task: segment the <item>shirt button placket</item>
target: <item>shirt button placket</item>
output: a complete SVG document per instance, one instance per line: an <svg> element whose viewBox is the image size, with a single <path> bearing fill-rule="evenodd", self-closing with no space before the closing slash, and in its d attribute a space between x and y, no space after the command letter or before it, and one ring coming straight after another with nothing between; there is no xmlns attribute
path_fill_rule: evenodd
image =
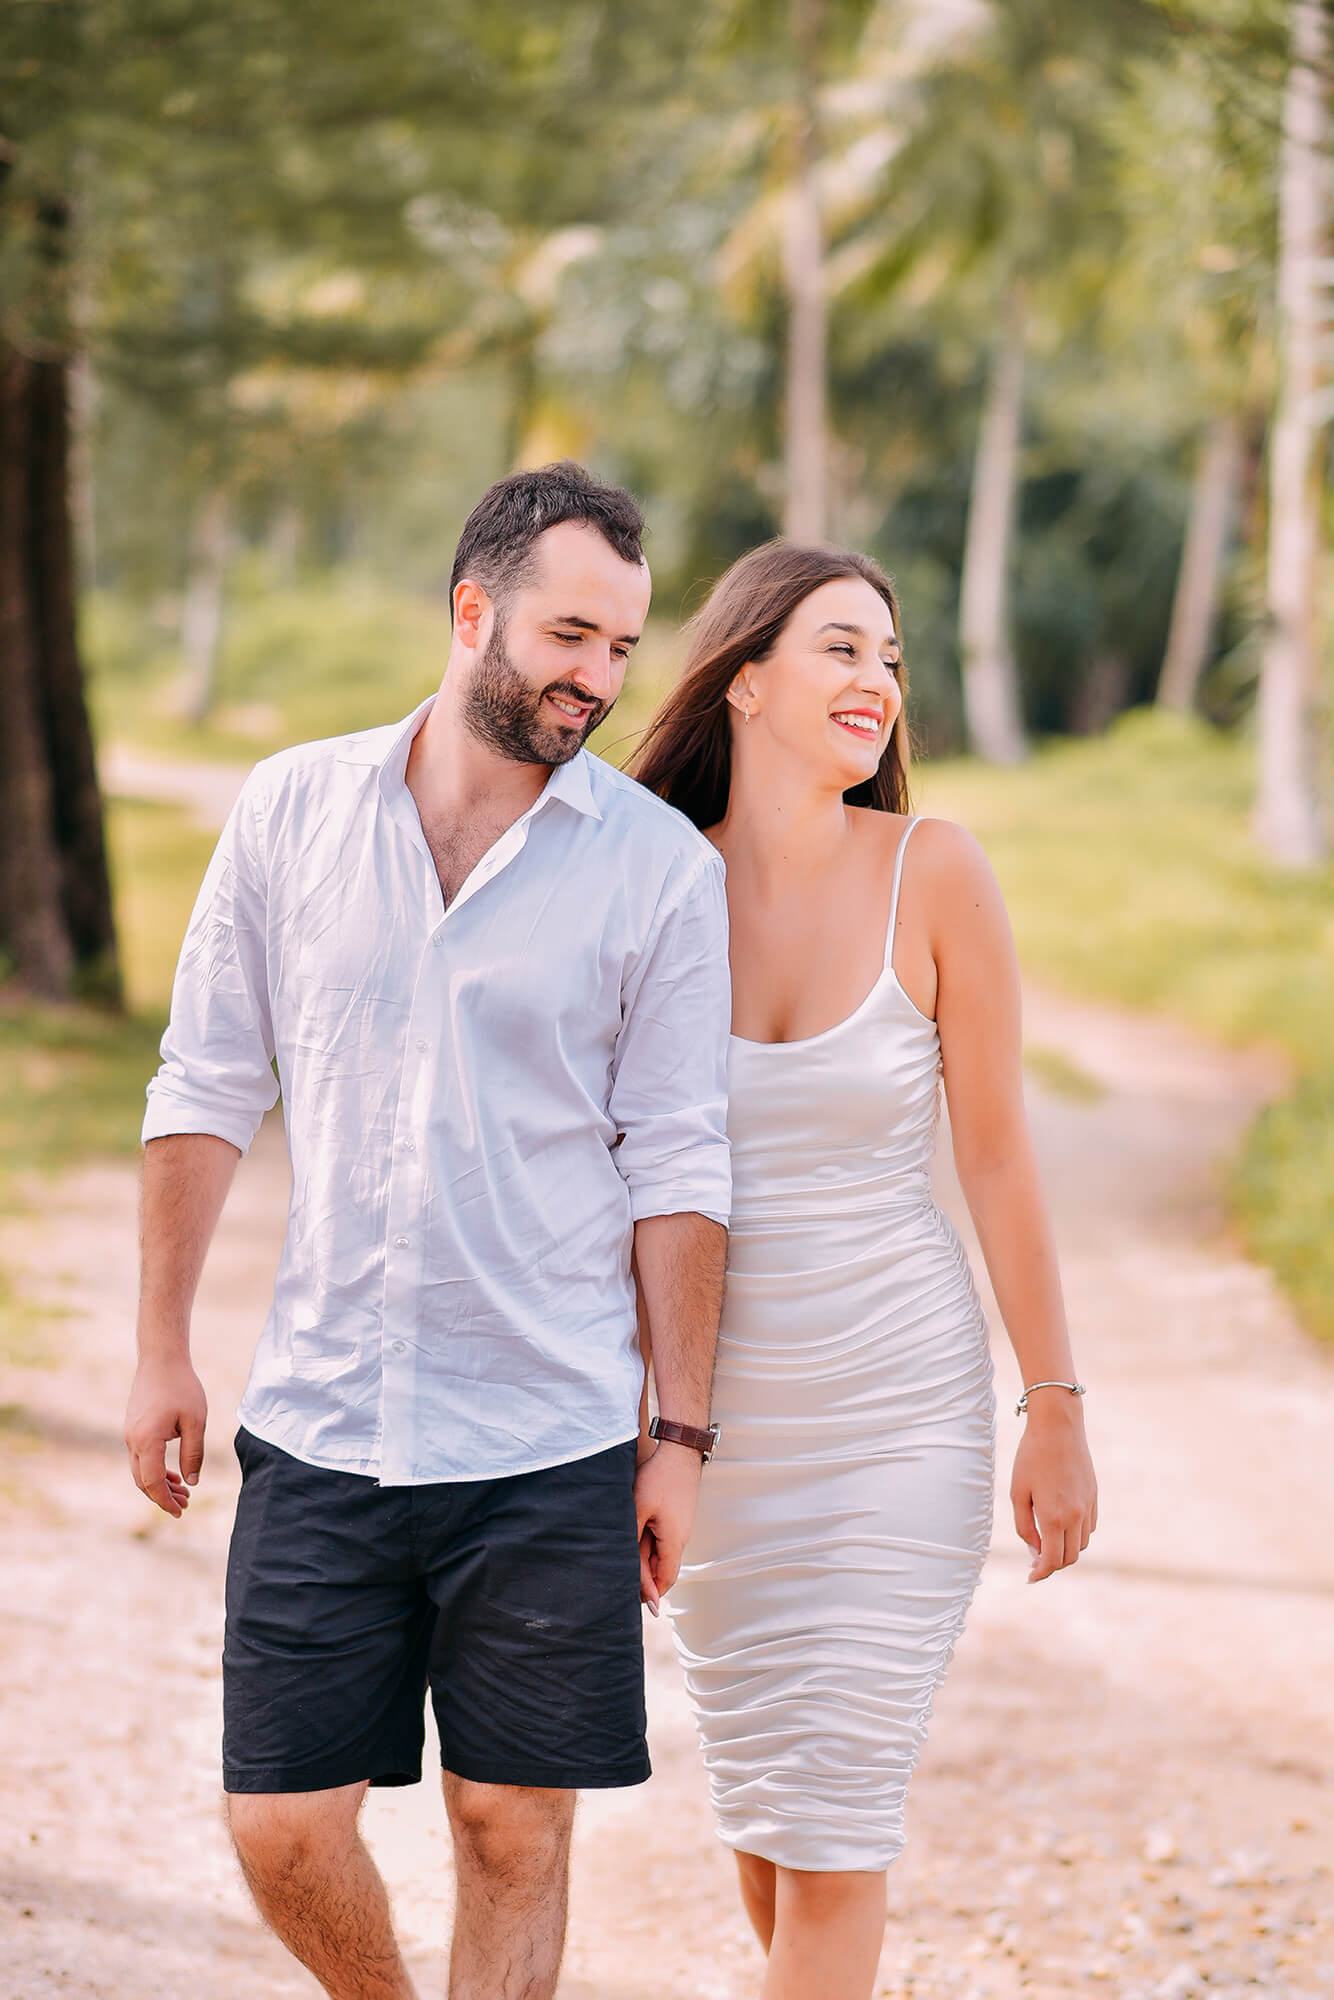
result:
<svg viewBox="0 0 1334 2000"><path fill-rule="evenodd" d="M414 1418L415 1366L411 1341L392 1332L396 1328L412 1329L420 1286L421 1150L414 1130L408 1128L397 1141L398 1165L390 1167L389 1224L392 1232L386 1243L385 1313L382 1334L382 1359L384 1457L399 1478L414 1475ZM396 1123L406 1128L420 1127L427 1091L432 1041L428 1035L411 1032L410 1053L403 1066ZM436 978L425 978L426 989L417 995L424 1005L431 1005ZM421 960L421 975L433 971L439 963L428 950ZM443 942L443 928L428 936L428 948Z"/></svg>

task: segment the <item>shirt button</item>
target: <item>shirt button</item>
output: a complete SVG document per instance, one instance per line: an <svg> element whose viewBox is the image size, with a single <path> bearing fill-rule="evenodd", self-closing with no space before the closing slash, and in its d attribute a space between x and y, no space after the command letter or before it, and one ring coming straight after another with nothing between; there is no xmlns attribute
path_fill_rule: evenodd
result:
<svg viewBox="0 0 1334 2000"><path fill-rule="evenodd" d="M427 1039L423 1037L419 1037L416 1042L416 1048L418 1052L424 1053L428 1051L429 1047L429 1043Z"/></svg>
<svg viewBox="0 0 1334 2000"><path fill-rule="evenodd" d="M391 1344L391 1351L395 1353L401 1353L405 1351L405 1343L400 1340L394 1340Z"/></svg>
<svg viewBox="0 0 1334 2000"><path fill-rule="evenodd" d="M416 1143L414 1137L408 1136L402 1142L404 1150L409 1153L415 1152L416 1148Z"/></svg>
<svg viewBox="0 0 1334 2000"><path fill-rule="evenodd" d="M405 1249L409 1247L409 1239L405 1236L400 1235L395 1237L394 1242L394 1247L401 1249Z"/></svg>

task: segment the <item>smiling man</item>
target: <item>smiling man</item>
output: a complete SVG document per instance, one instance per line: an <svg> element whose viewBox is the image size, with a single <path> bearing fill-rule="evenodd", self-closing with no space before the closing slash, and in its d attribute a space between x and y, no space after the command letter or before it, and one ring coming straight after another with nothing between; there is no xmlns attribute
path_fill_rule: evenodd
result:
<svg viewBox="0 0 1334 2000"><path fill-rule="evenodd" d="M709 1442L709 1398L729 1199L724 1083L729 1004L722 863L686 820L582 747L618 695L651 595L636 503L569 463L515 475L489 490L464 526L452 577L453 644L440 692L402 723L285 752L255 768L221 838L187 935L145 1130L140 1359L125 1426L136 1483L171 1516L183 1513L202 1464L206 1398L189 1360L189 1317L202 1262L236 1165L281 1087L293 1169L292 1209L272 1305L240 1411L241 1494L228 1566L223 1779L237 1852L262 1914L332 1997L403 2000L414 1992L393 1936L385 1888L356 1830L366 1787L419 1779L428 1688L436 1712L458 1880L451 2000L536 2000L555 1991L565 1926L567 1856L576 1790L646 1778L640 1590L653 1604L675 1579ZM652 1343L660 1416L671 1433L636 1471L641 1380L632 1256Z"/></svg>

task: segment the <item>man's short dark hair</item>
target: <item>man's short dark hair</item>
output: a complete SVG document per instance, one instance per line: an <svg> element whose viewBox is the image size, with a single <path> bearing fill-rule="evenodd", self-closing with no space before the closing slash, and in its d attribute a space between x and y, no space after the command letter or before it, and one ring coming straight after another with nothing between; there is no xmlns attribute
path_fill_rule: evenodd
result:
<svg viewBox="0 0 1334 2000"><path fill-rule="evenodd" d="M500 605L531 580L535 567L533 553L538 538L548 529L566 522L579 522L595 529L623 560L637 565L643 562L644 517L632 495L620 488L598 481L582 467L569 459L513 474L491 485L468 517L456 548L450 582L451 614L454 589L464 576L473 579Z"/></svg>

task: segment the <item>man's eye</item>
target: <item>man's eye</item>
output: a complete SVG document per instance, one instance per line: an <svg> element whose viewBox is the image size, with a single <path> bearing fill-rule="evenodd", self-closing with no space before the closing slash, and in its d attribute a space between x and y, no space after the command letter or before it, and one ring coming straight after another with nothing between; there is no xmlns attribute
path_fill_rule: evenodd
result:
<svg viewBox="0 0 1334 2000"><path fill-rule="evenodd" d="M579 633L559 632L554 635L558 640L567 643L579 643L583 635Z"/></svg>

